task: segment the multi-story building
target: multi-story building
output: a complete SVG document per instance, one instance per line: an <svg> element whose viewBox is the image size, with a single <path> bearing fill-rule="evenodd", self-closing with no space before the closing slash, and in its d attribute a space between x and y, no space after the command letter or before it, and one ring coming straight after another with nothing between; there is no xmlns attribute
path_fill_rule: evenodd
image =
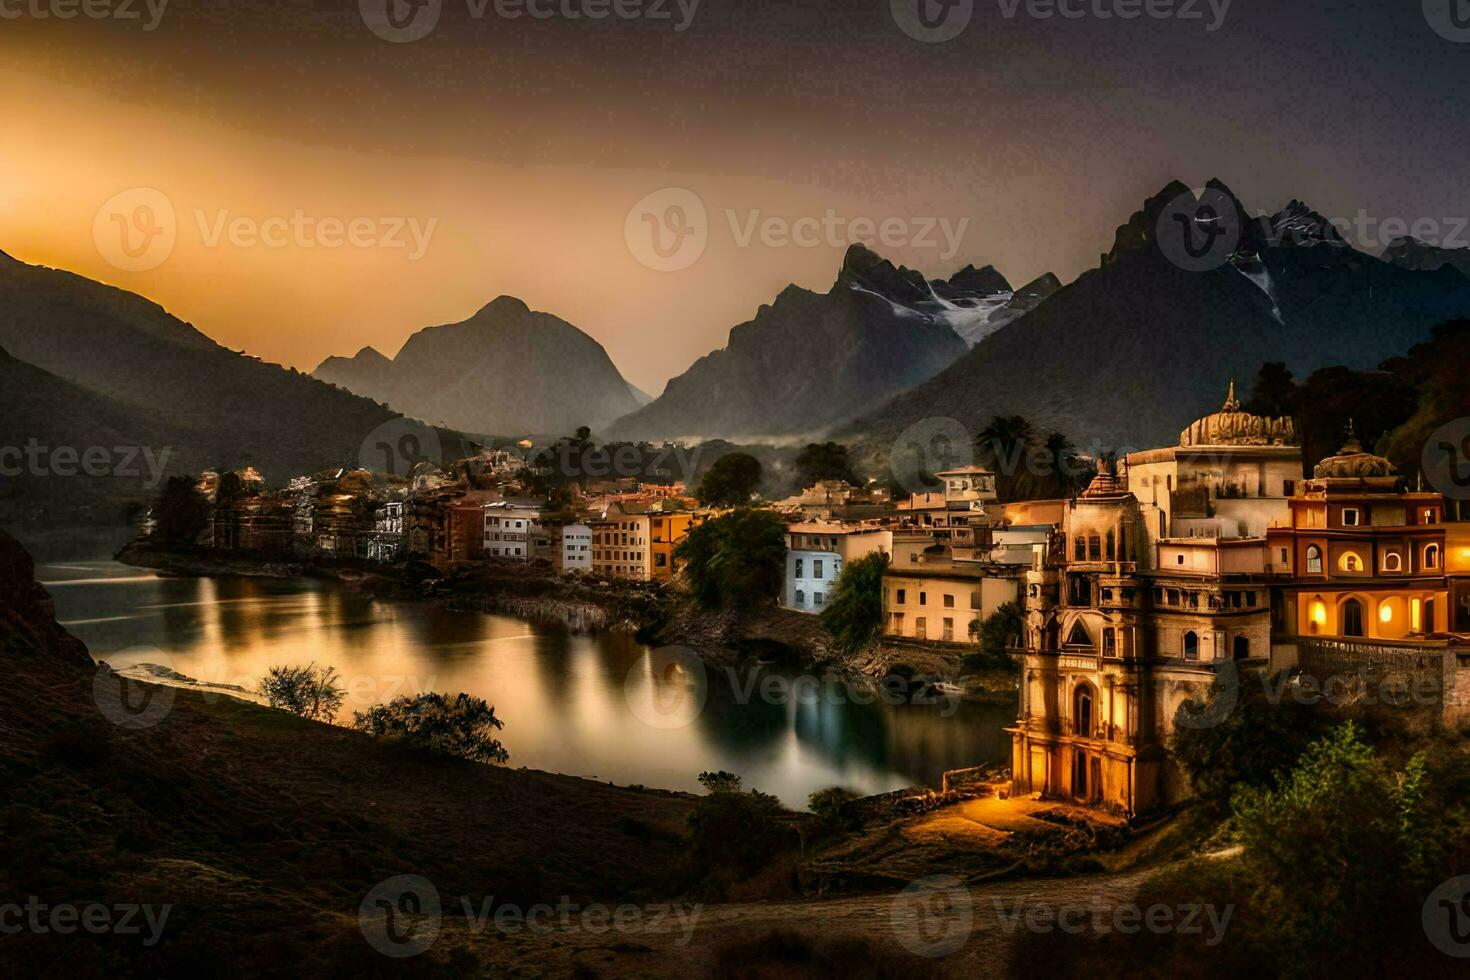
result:
<svg viewBox="0 0 1470 980"><path fill-rule="evenodd" d="M821 522L800 523L789 526L786 534L787 554L781 605L786 608L809 613L820 612L829 600L846 562L877 552L890 553L894 544L891 530L874 526Z"/></svg>
<svg viewBox="0 0 1470 980"><path fill-rule="evenodd" d="M589 522L592 533L592 573L601 577L647 581L652 579L649 518L637 505L613 502L603 511L600 519Z"/></svg>
<svg viewBox="0 0 1470 980"><path fill-rule="evenodd" d="M1294 663L1297 647L1310 638L1321 637L1398 641L1452 631L1459 617L1451 602L1448 553L1443 498L1439 493L1409 492L1389 461L1367 453L1352 435L1338 455L1323 460L1290 501L1289 522L1268 532L1270 570L1278 584L1276 618L1279 660Z"/></svg>
<svg viewBox="0 0 1470 980"><path fill-rule="evenodd" d="M982 467L971 465L935 474L943 484L943 490L912 494L908 500L897 502L896 511L899 522L906 526L924 529L940 541L949 541L954 527L991 523L996 520L1000 511L996 505L995 475Z"/></svg>
<svg viewBox="0 0 1470 980"><path fill-rule="evenodd" d="M650 573L653 580L666 580L672 577L675 567L674 550L687 536L690 530L697 522L698 515L691 512L667 512L655 511L648 515L650 554L651 561Z"/></svg>
<svg viewBox="0 0 1470 980"><path fill-rule="evenodd" d="M483 530L483 552L486 557L526 562L533 557L533 539L540 526L542 507L539 503L528 501L501 501L487 505L484 509Z"/></svg>
<svg viewBox="0 0 1470 980"><path fill-rule="evenodd" d="M557 569L559 574L567 574L575 572L587 573L592 571L592 552L593 530L587 524L578 524L564 525L560 530L559 565Z"/></svg>
<svg viewBox="0 0 1470 980"><path fill-rule="evenodd" d="M944 546L935 546L932 551L921 553L915 562L892 565L885 573L883 580L883 635L888 638L972 645L982 622L1004 604L1019 599L1021 569L982 561L956 560Z"/></svg>
<svg viewBox="0 0 1470 980"><path fill-rule="evenodd" d="M1186 428L1177 447L1131 455L1126 462L1127 482L1114 476L1105 460L1088 489L1064 508L1059 551L1026 573L1026 626L1021 660L1020 711L1013 737L1012 778L1014 791L1049 795L1108 806L1131 815L1161 805L1185 793L1165 748L1184 701L1205 700L1221 667L1246 659L1265 663L1272 649L1267 531L1289 513L1288 498L1297 491L1288 474L1301 470L1289 420L1262 418L1243 412L1231 393L1223 409Z"/></svg>

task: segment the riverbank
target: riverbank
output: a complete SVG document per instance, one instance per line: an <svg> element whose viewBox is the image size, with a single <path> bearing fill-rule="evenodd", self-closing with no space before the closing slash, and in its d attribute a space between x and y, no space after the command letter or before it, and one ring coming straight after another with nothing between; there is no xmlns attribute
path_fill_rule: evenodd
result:
<svg viewBox="0 0 1470 980"><path fill-rule="evenodd" d="M807 671L878 680L897 677L921 686L942 683L947 694L977 703L1010 704L1017 700L1016 672L1011 668L976 670L963 663L966 648L935 643L882 643L854 654L836 650L817 617L767 604L732 610L707 610L696 605L677 583L640 583L554 576L549 570L511 562L473 562L445 571L421 562L382 564L350 559L272 559L219 550L164 547L136 538L115 554L119 562L171 575L325 579L386 599L436 602L453 609L507 615L582 632L622 629L658 646L687 646L708 663L720 665L777 664Z"/></svg>

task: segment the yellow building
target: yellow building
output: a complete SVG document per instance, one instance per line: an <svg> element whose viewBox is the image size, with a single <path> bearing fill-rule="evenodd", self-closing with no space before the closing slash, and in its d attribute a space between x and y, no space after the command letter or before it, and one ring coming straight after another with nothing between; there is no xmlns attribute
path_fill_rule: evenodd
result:
<svg viewBox="0 0 1470 980"><path fill-rule="evenodd" d="M1016 601L1020 596L1021 569L978 562L953 560L945 550L932 555L924 555L917 562L894 563L883 577L884 637L970 645L974 643L980 624L1006 602Z"/></svg>

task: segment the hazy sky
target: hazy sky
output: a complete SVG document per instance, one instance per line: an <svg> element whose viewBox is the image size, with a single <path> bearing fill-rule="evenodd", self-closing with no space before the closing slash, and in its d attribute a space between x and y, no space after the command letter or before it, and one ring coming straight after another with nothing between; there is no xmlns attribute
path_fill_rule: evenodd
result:
<svg viewBox="0 0 1470 980"><path fill-rule="evenodd" d="M391 356L418 327L460 320L503 292L563 317L601 341L628 379L654 393L789 283L826 290L855 224L864 237L886 229L877 251L938 277L971 263L993 263L1016 285L1050 269L1067 281L1096 262L1118 224L1165 180L1223 178L1253 210L1301 198L1329 216L1436 220L1447 239L1470 209L1470 131L1465 111L1470 32L1416 0L1310 3L1293 0L1061 0L1073 18L1042 0L979 0L926 8L938 30L966 25L952 40L924 41L910 1L814 0L684 0L493 0L417 0L396 22L428 34L407 43L384 40L383 0L216 4L184 0L84 0L102 19L81 14L83 0L0 0L0 248L23 260L60 266L148 295L223 344L305 369L370 343ZM554 17L507 17L529 5Z"/></svg>

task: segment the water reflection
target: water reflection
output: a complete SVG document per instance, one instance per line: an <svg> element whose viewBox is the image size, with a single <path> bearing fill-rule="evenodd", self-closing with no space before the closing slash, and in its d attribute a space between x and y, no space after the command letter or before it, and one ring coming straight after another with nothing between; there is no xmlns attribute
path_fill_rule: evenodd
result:
<svg viewBox="0 0 1470 980"><path fill-rule="evenodd" d="M643 698L657 696L653 651L623 634L575 635L503 617L457 612L430 605L386 603L322 582L238 578L182 579L155 576L108 561L70 562L37 566L57 602L58 617L99 657L122 669L153 658L203 682L252 687L272 664L326 663L338 668L348 688L347 711L401 695L427 691L466 691L488 699L507 726L503 734L513 764L615 781L698 791L697 773L719 768L742 774L746 786L774 793L792 806L802 806L810 792L838 784L866 794L936 782L943 769L1005 760L1010 741L1001 728L1015 716L1010 707L892 704L874 692L826 685L792 689L789 676L711 668L704 672L703 706L676 726L645 723Z"/></svg>

